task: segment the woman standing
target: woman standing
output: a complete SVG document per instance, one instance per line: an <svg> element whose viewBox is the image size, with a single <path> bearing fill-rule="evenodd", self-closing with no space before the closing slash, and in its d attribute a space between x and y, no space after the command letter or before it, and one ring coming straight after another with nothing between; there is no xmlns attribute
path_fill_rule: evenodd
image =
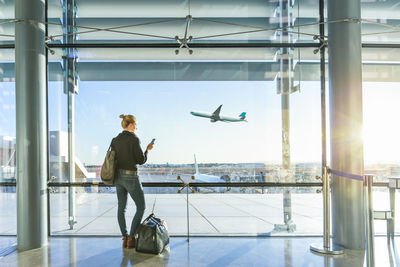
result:
<svg viewBox="0 0 400 267"><path fill-rule="evenodd" d="M140 165L146 163L148 151L153 148L153 144L149 144L144 153L141 148L139 139L135 134L137 127L137 123L136 118L132 115L120 115L122 128L124 129L118 136L113 139L111 146L116 153L117 170L115 183L118 201L118 222L123 238L123 248L135 248L135 237L136 231L142 219L145 209L145 202L143 190L137 171L137 164ZM129 235L126 227L125 214L127 202L127 198L128 192L136 206L136 212L131 224Z"/></svg>

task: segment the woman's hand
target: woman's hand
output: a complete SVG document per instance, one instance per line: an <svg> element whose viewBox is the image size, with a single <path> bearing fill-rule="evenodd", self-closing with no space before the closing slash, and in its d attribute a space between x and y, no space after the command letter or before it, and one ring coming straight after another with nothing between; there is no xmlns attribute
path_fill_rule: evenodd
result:
<svg viewBox="0 0 400 267"><path fill-rule="evenodd" d="M146 149L146 151L149 151L153 149L154 144L149 144Z"/></svg>

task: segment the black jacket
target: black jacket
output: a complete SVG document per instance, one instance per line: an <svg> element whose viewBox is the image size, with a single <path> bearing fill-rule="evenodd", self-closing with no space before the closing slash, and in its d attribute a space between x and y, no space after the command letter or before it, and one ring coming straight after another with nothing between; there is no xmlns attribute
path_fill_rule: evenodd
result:
<svg viewBox="0 0 400 267"><path fill-rule="evenodd" d="M133 133L127 131L123 131L116 137L112 141L111 146L112 150L116 151L117 169L121 169L128 170L137 171L137 164L141 165L145 163L147 159L147 150L144 154L140 146L140 141L138 137Z"/></svg>

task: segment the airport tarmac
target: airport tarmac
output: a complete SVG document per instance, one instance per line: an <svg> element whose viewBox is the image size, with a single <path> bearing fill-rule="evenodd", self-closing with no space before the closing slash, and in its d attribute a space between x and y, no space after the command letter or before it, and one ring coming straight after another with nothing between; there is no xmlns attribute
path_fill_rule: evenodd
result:
<svg viewBox="0 0 400 267"><path fill-rule="evenodd" d="M167 222L170 234L174 236L186 236L188 231L187 204L189 204L189 230L191 236L257 236L268 235L277 236L284 235L317 236L322 235L323 223L322 194L312 193L292 193L292 219L297 229L291 233L274 231L274 224L283 224L283 217L282 194L277 193L273 194L199 193L189 194L189 203L187 203L186 194L181 194L145 194L146 202L145 216L151 213L154 201L155 203L154 213ZM105 235L116 236L120 235L116 216L117 212L117 199L115 194L109 193L88 193L80 192L75 194L76 198L75 215L76 224L73 229L69 229L68 220L68 195L64 193L52 193L50 199L50 222L52 235ZM0 235L16 235L16 193L0 193ZM389 208L389 196L388 192L374 191L374 209L384 210ZM375 221L375 233L380 234L386 233L386 221ZM129 199L127 210L127 224L129 225L135 211L134 203ZM396 203L396 214L400 214L400 205L398 197ZM400 229L400 220L396 220L397 233Z"/></svg>

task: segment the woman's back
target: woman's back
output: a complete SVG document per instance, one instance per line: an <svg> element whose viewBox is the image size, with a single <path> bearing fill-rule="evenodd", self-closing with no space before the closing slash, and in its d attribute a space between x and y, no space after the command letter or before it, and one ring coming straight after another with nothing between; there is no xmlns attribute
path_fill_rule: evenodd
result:
<svg viewBox="0 0 400 267"><path fill-rule="evenodd" d="M117 168L127 170L137 171L137 164L144 164L147 159L146 153L143 152L140 146L140 142L137 136L133 133L127 131L123 131L113 140L112 145L112 149L116 152Z"/></svg>

